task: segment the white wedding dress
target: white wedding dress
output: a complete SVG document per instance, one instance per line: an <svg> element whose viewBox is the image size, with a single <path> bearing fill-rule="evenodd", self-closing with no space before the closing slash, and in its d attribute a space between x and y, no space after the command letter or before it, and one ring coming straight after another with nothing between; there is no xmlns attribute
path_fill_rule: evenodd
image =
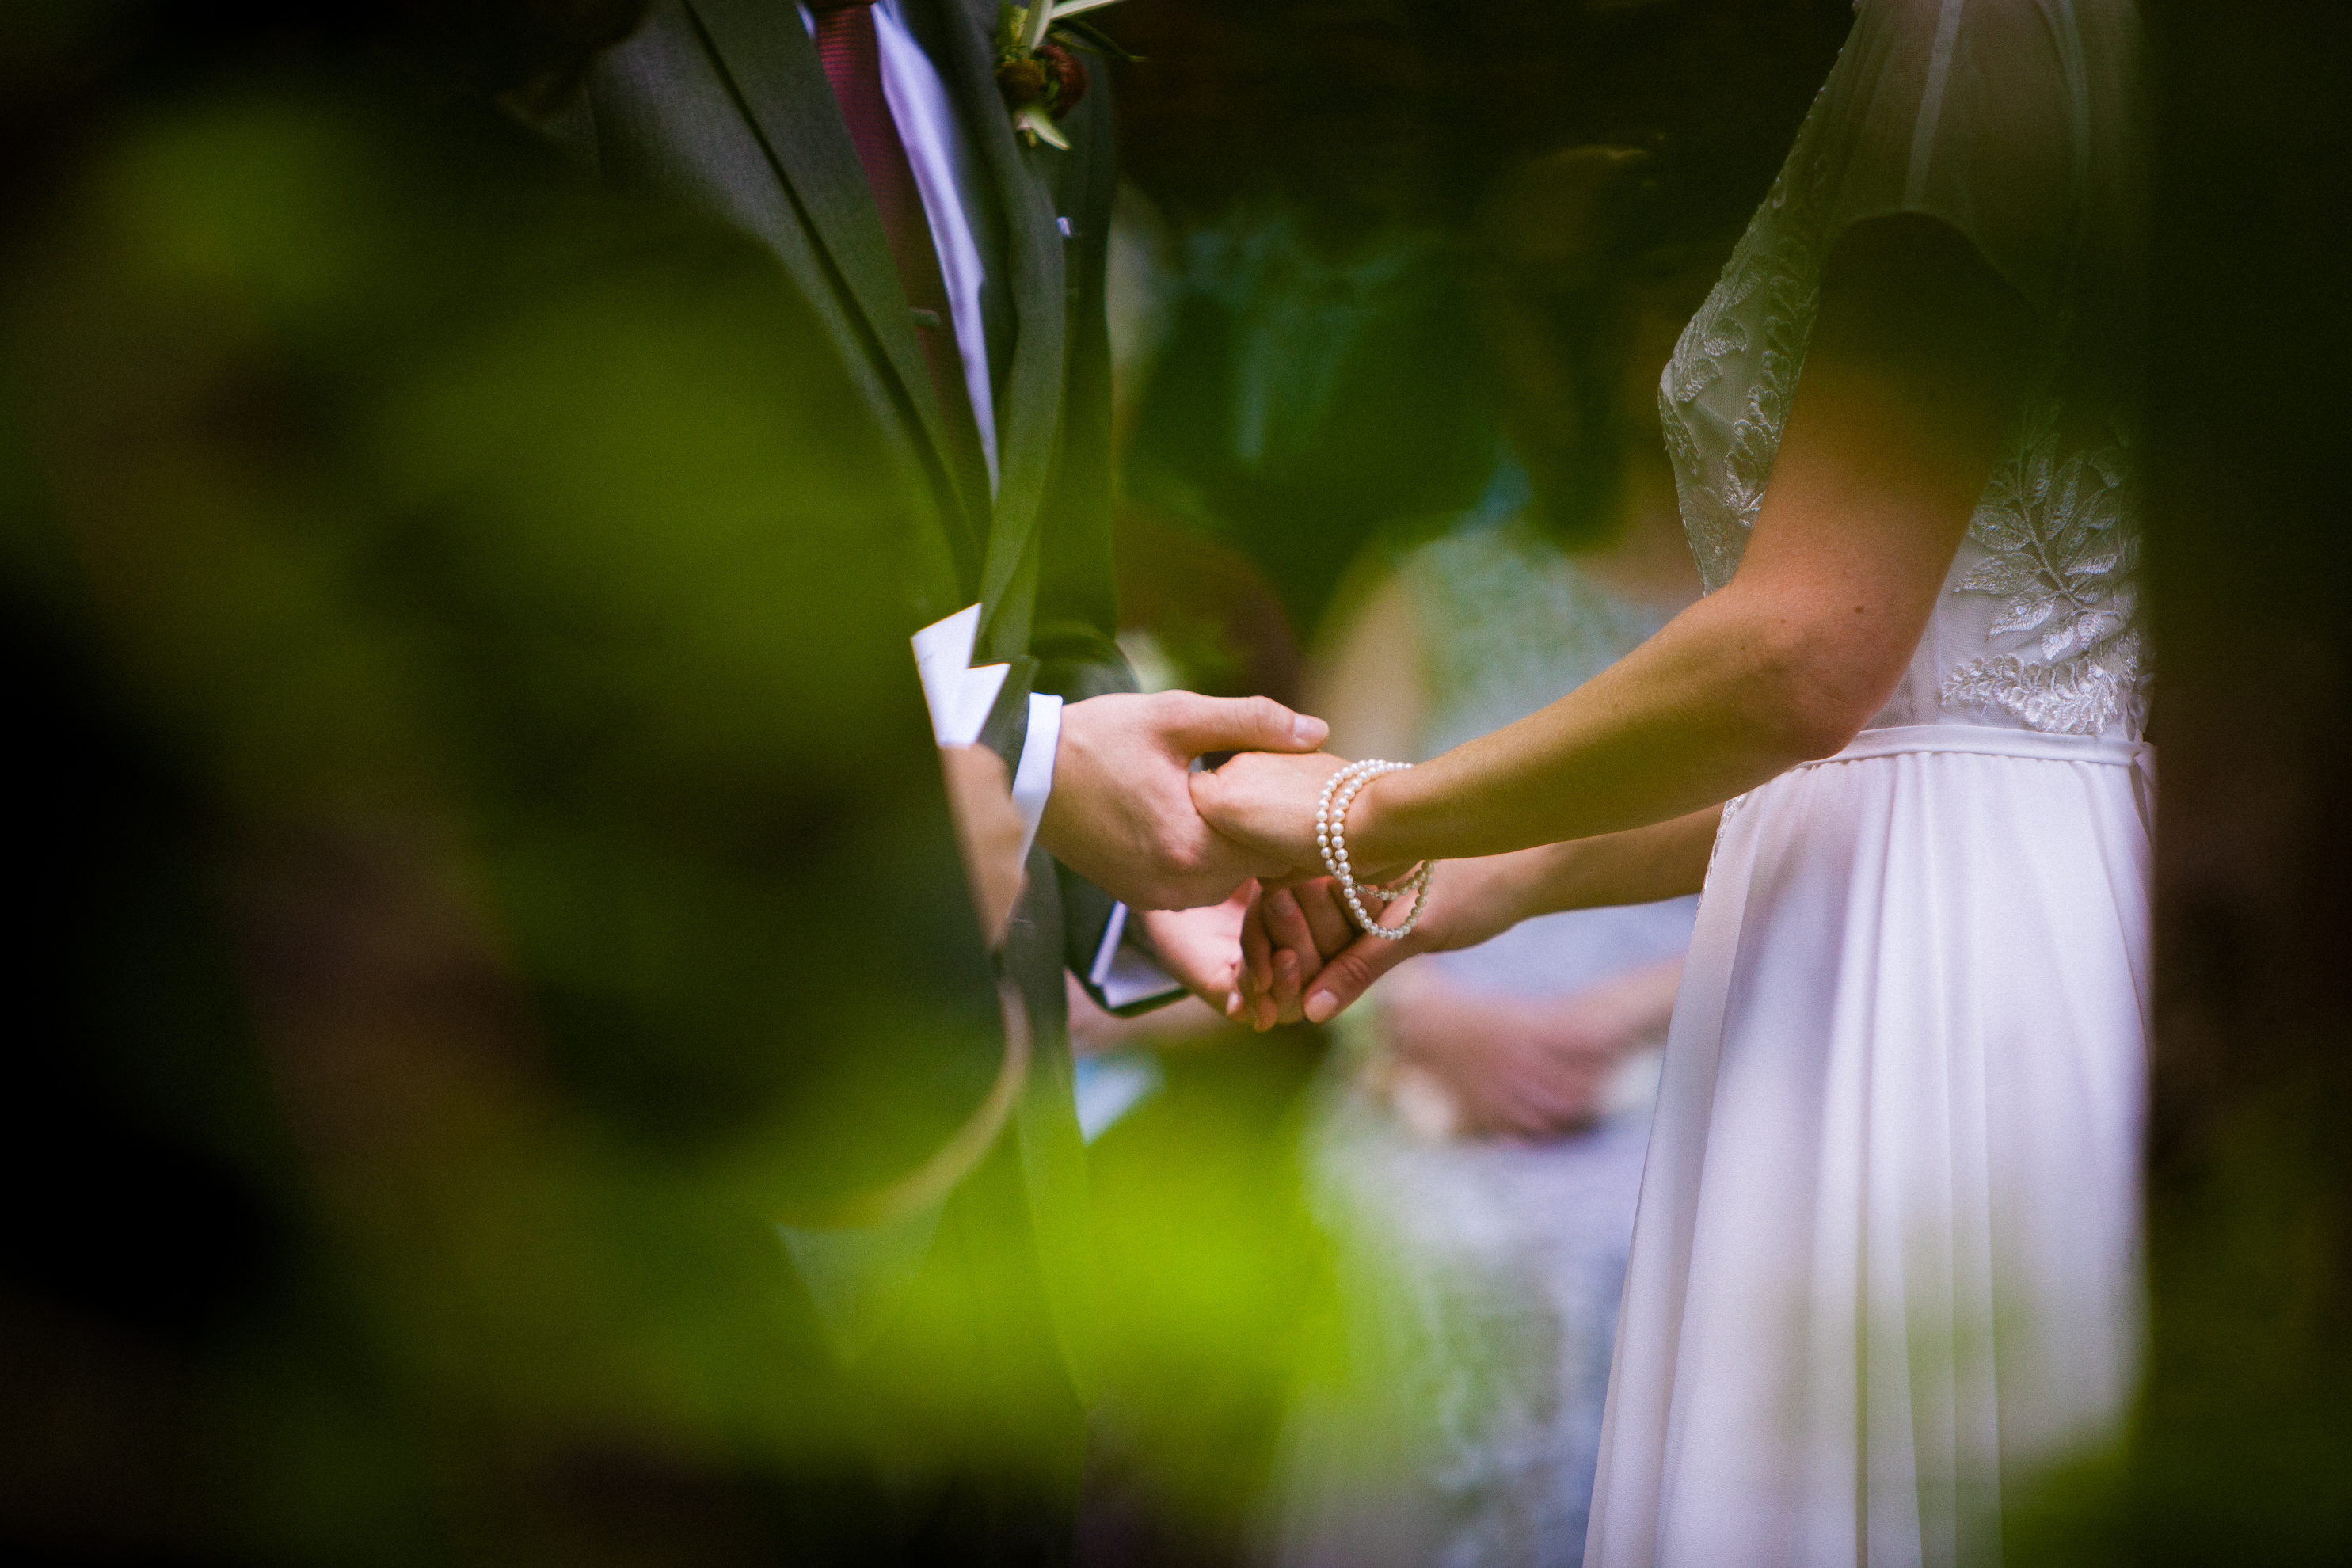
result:
<svg viewBox="0 0 2352 1568"><path fill-rule="evenodd" d="M2132 1390L2137 1323L2137 1164L2148 1025L2152 760L2141 740L2147 657L2137 601L2137 506L2129 416L2140 190L2137 19L2126 0L1869 0L1779 180L1668 367L1661 396L1687 526L1710 589L1729 579L1757 515L1807 347L1823 257L1844 228L1869 216L1916 211L1948 222L2034 308L2042 327L2037 372L1925 636L1893 700L1840 756L1796 769L1727 805L1673 1023L1621 1315L1586 1559L1597 1568L1876 1567L1997 1562L2000 1510L2051 1464L2112 1434Z"/></svg>

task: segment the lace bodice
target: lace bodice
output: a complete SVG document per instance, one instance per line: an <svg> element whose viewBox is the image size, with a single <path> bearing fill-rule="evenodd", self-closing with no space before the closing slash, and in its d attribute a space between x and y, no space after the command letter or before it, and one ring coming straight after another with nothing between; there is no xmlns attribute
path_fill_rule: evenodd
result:
<svg viewBox="0 0 2352 1568"><path fill-rule="evenodd" d="M2138 599L2139 510L2131 390L2141 185L2137 18L2129 0L1862 0L1853 31L1775 184L1662 378L1661 412L1695 554L1709 591L1730 580L1760 510L1815 317L1822 262L1835 239L1855 222L1898 212L1922 212L1952 225L2034 309L2041 327L2035 371L1923 640L1895 695L1870 726L1956 722L2137 738L2145 721L2148 657Z"/></svg>

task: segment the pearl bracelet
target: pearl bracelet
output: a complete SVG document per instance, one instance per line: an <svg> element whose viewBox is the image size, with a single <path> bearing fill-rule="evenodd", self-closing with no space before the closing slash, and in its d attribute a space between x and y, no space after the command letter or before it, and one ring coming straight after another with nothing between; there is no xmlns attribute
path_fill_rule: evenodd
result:
<svg viewBox="0 0 2352 1568"><path fill-rule="evenodd" d="M1316 817L1316 838L1327 871L1340 884L1347 905L1356 923L1368 933L1390 941L1401 941L1413 930L1423 908L1434 862L1422 861L1402 879L1390 886L1360 885L1354 879L1344 838L1346 815L1355 797L1376 777L1411 769L1411 763L1373 759L1350 763L1337 772L1327 783L1318 800ZM1380 899L1383 915L1389 903L1410 891L1414 900L1407 918L1396 927L1384 927L1364 910L1360 895L1368 889Z"/></svg>

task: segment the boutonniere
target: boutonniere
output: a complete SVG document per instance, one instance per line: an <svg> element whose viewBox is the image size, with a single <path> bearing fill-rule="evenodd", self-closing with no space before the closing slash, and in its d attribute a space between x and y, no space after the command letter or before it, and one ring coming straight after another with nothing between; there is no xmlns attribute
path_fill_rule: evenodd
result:
<svg viewBox="0 0 2352 1568"><path fill-rule="evenodd" d="M1131 62L1140 58L1127 53L1089 23L1072 20L1075 15L1111 4L1116 0L1035 0L1026 8L1005 3L1000 8L995 79L1019 133L1033 145L1041 140L1060 150L1069 148L1056 123L1076 107L1087 89L1087 72L1080 52Z"/></svg>

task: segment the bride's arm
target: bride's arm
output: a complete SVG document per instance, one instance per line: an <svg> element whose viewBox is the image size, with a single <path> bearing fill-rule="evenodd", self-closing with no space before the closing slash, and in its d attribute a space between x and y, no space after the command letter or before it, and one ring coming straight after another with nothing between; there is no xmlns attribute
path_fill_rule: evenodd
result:
<svg viewBox="0 0 2352 1568"><path fill-rule="evenodd" d="M1339 900L1337 884L1326 879L1256 898L1244 926L1243 951L1248 976L1236 975L1234 1013L1261 1029L1301 1017L1321 1024L1353 1004L1380 976L1411 955L1475 946L1528 918L1563 910L1643 903L1695 893L1701 888L1720 816L1719 805L1648 826L1500 855L1451 862L1432 883L1427 906L1410 937L1396 942L1357 933Z"/></svg>
<svg viewBox="0 0 2352 1568"><path fill-rule="evenodd" d="M1962 237L1934 220L1901 216L1856 226L1839 244L1824 274L1822 304L1762 511L1734 581L1683 613L1628 658L1542 711L1365 790L1347 823L1351 858L1361 868L1477 857L1662 822L1709 806L1845 744L1891 693L1917 642L2013 413L2032 338L2030 311ZM1312 861L1312 801L1333 767L1328 759L1249 757L1194 781L1196 799L1220 829Z"/></svg>

